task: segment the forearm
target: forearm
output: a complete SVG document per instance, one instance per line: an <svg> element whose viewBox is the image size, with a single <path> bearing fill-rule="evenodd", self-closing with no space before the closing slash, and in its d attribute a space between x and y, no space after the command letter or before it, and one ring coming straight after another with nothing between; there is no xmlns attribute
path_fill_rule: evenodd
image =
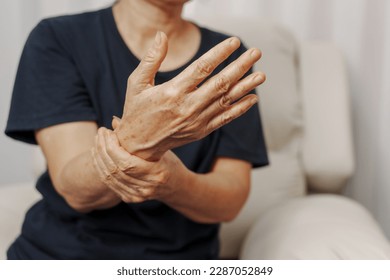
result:
<svg viewBox="0 0 390 280"><path fill-rule="evenodd" d="M205 174L197 174L188 170L184 171L178 171L172 187L175 191L172 194L161 199L162 201L192 220L202 223L216 223L229 221L235 218L243 206L248 196L250 183L248 178L237 176L233 173L229 172L216 171Z"/></svg>
<svg viewBox="0 0 390 280"><path fill-rule="evenodd" d="M62 169L54 180L54 184L58 192L61 194L71 207L80 212L87 212L98 209L110 208L118 204L122 200L115 193L104 184L95 164L91 151L86 151L70 160Z"/></svg>
<svg viewBox="0 0 390 280"><path fill-rule="evenodd" d="M233 219L239 212L246 200L249 190L251 164L245 161L229 158L217 158L209 174L197 174L189 170L173 152L169 151L164 154L161 159L155 162L149 162L130 154L121 146L115 133L102 127L98 133L98 150L100 157L105 164L101 165L111 179L108 185L119 194L123 201L130 203L135 202L141 202L152 199L159 200L180 212L192 220L202 223L216 223Z"/></svg>
<svg viewBox="0 0 390 280"><path fill-rule="evenodd" d="M117 195L104 184L94 161L94 157L90 149L96 149L96 137L98 128L96 122L85 122L73 122L56 125L41 129L35 132L35 137L45 156L47 163L50 176L55 189L67 202L71 207L80 212L88 212L97 209L109 208L121 202Z"/></svg>

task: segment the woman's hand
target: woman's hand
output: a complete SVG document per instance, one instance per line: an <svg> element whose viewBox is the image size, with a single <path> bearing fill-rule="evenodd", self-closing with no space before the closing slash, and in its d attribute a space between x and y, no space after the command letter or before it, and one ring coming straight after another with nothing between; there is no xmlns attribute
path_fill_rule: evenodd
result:
<svg viewBox="0 0 390 280"><path fill-rule="evenodd" d="M125 202L130 203L141 202L152 199L160 199L165 196L169 196L174 191L169 186L174 185L172 182L174 178L173 174L177 172L178 168L183 167L179 159L170 151L166 152L158 162L149 162L130 154L124 149L120 145L114 132L105 128L100 128L97 135L95 148L93 150L93 155L95 167L98 171L101 180Z"/></svg>
<svg viewBox="0 0 390 280"><path fill-rule="evenodd" d="M250 75L241 80L242 76L261 58L261 52L257 49L250 49L216 75L211 78L198 88L199 84L212 74L215 68L232 54L240 46L240 41L236 38L230 38L217 45L193 63L177 76L171 80L161 85L154 86L154 78L167 52L168 41L165 33L159 32L156 36L155 42L134 72L129 76L122 120L115 130L121 146L130 153L151 161L158 161L166 151L193 141L201 139L213 131L245 113L252 106L257 102L257 97L253 94L245 95L265 80L264 74L259 72Z"/></svg>

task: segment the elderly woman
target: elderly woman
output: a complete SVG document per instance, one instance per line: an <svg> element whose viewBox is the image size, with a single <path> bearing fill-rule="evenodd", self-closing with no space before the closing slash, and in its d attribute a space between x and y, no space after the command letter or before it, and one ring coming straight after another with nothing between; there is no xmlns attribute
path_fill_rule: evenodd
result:
<svg viewBox="0 0 390 280"><path fill-rule="evenodd" d="M21 234L8 250L8 259L214 259L218 257L218 230L220 222L232 220L240 211L248 195L250 183L250 168L268 164L257 106L252 106L258 101L253 89L264 81L264 74L249 70L262 54L256 49L246 50L237 39L198 26L181 18L181 14L185 0L119 0L112 7L97 11L42 20L30 35L20 60L6 134L18 140L39 144L47 160L48 170L38 179L37 188L44 197L27 212Z"/></svg>

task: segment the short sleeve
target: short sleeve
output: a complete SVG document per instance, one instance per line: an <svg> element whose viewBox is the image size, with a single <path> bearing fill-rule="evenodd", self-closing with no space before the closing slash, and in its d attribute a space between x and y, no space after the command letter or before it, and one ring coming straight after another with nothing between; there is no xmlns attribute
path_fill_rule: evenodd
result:
<svg viewBox="0 0 390 280"><path fill-rule="evenodd" d="M220 128L221 135L217 151L217 157L228 157L243 160L251 163L253 167L259 167L268 165L267 151L262 128L261 118L258 105L254 105L243 115L224 126ZM241 54L246 51L245 45L243 46L232 55L233 60L237 58ZM249 75L252 71L251 69L245 76ZM250 93L256 93L254 91Z"/></svg>
<svg viewBox="0 0 390 280"><path fill-rule="evenodd" d="M36 143L34 135L35 130L62 123L77 121L87 121L96 120L96 114L92 106L91 101L82 79L72 58L70 51L66 49L48 20L44 20L39 23L31 33L25 45L20 61L15 81L8 121L5 133L12 138L29 143Z"/></svg>

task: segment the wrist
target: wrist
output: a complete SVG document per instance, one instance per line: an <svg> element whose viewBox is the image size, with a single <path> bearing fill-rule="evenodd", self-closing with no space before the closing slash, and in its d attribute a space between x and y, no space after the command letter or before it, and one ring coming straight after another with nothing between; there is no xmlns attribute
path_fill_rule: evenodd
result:
<svg viewBox="0 0 390 280"><path fill-rule="evenodd" d="M114 130L120 144L125 150L131 154L148 161L159 161L167 150L170 148L164 148L162 144L155 144L147 143L147 141L140 141L135 135L133 135L123 128L122 130L120 126ZM139 142L144 142L140 144Z"/></svg>
<svg viewBox="0 0 390 280"><path fill-rule="evenodd" d="M194 177L195 173L188 169L186 167L180 160L180 159L175 156L171 151L166 152L174 155L174 159L170 166L170 171L167 180L166 185L162 187L168 191L162 193L162 196L158 199L163 202L169 204L174 203L178 197L181 197L183 192L192 185L192 178Z"/></svg>

